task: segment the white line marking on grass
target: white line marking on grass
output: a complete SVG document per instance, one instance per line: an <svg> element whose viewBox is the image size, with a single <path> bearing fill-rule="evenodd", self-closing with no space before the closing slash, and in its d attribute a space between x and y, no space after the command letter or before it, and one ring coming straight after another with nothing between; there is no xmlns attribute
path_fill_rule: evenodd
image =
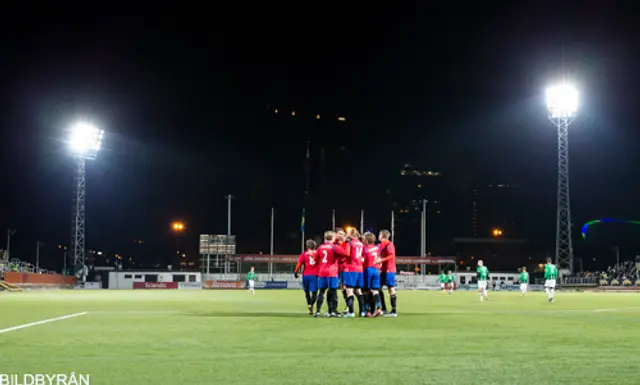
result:
<svg viewBox="0 0 640 385"><path fill-rule="evenodd" d="M8 328L0 329L0 334L27 328L40 325L58 321L77 317L82 316L88 314L88 312L80 312L82 313L77 313L60 317L50 319L46 319L41 321L29 323Z"/></svg>
<svg viewBox="0 0 640 385"><path fill-rule="evenodd" d="M597 309L593 311L595 312L613 312L636 311L640 311L640 308L636 308L630 307L632 308L613 308Z"/></svg>

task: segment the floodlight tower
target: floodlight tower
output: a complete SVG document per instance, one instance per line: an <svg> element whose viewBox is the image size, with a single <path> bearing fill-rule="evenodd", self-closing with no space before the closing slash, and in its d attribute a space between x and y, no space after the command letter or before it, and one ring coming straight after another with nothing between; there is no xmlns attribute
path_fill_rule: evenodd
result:
<svg viewBox="0 0 640 385"><path fill-rule="evenodd" d="M558 167L557 202L556 262L560 268L566 268L573 274L573 252L571 230L569 175L568 140L568 128L577 115L578 103L578 93L576 89L565 83L547 88L546 96L549 118L558 129Z"/></svg>
<svg viewBox="0 0 640 385"><path fill-rule="evenodd" d="M91 160L95 159L102 143L104 132L90 123L80 122L71 127L70 148L75 161L76 161L77 172L75 180L76 184L75 199L75 211L72 226L72 249L74 265L77 269L79 265L82 273L81 276L82 282L86 281L85 262L85 204L86 188L85 170L86 160Z"/></svg>

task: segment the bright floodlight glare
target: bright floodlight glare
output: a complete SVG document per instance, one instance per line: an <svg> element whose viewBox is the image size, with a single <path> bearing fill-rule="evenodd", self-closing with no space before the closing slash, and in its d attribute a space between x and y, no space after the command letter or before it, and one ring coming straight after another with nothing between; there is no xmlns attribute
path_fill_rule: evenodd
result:
<svg viewBox="0 0 640 385"><path fill-rule="evenodd" d="M578 91L573 87L567 84L563 84L548 88L546 93L547 105L551 118L568 118L573 117L577 114L578 104Z"/></svg>
<svg viewBox="0 0 640 385"><path fill-rule="evenodd" d="M101 146L104 135L104 131L88 123L77 123L72 127L70 145L75 156L91 158L95 157Z"/></svg>

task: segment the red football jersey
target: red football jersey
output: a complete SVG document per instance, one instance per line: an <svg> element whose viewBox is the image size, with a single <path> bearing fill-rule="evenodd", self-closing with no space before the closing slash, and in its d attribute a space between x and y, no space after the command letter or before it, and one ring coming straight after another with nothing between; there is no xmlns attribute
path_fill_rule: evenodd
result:
<svg viewBox="0 0 640 385"><path fill-rule="evenodd" d="M303 276L317 276L319 271L319 265L315 259L316 257L316 250L308 250L300 255L299 258L298 264L304 267Z"/></svg>
<svg viewBox="0 0 640 385"><path fill-rule="evenodd" d="M381 272L385 272L396 273L396 252L394 244L388 240L384 240L380 243L379 247L381 251L381 257L384 261L385 258L391 258L382 262Z"/></svg>
<svg viewBox="0 0 640 385"><path fill-rule="evenodd" d="M339 265L339 271L342 272L348 272L349 270L349 261L348 257L344 256L340 256ZM336 242L336 245L345 251L345 254L348 255L350 254L349 247L350 246L348 242L343 241L341 242Z"/></svg>
<svg viewBox="0 0 640 385"><path fill-rule="evenodd" d="M359 272L359 273L363 272L364 252L364 247L363 243L356 239L351 241L350 246L349 254L350 254L348 270L346 271L353 272Z"/></svg>
<svg viewBox="0 0 640 385"><path fill-rule="evenodd" d="M364 261L363 268L376 267L379 271L381 268L381 263L376 264L375 261L380 258L380 253L379 246L375 245L366 245L364 251Z"/></svg>
<svg viewBox="0 0 640 385"><path fill-rule="evenodd" d="M343 249L336 245L328 242L321 245L317 250L317 261L319 264L319 270L318 277L338 277L338 265L341 258L345 253Z"/></svg>

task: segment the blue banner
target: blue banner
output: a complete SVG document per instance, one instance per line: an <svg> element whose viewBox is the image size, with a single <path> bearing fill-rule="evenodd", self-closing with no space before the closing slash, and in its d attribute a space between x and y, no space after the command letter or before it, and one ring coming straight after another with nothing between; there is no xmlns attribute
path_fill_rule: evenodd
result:
<svg viewBox="0 0 640 385"><path fill-rule="evenodd" d="M287 285L288 285L286 281L266 281L265 284L264 288L267 289L287 289Z"/></svg>

